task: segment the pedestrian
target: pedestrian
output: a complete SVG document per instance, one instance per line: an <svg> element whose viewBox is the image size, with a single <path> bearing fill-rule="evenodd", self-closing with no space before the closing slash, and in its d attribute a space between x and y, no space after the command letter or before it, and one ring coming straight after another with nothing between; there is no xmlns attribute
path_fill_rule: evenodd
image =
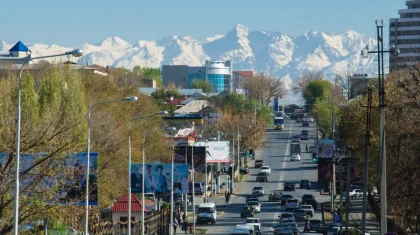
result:
<svg viewBox="0 0 420 235"><path fill-rule="evenodd" d="M174 217L173 226L174 234L176 234L176 230L179 224L178 225L178 220L175 218Z"/></svg>
<svg viewBox="0 0 420 235"><path fill-rule="evenodd" d="M308 145L306 145L306 152L308 152Z"/></svg>
<svg viewBox="0 0 420 235"><path fill-rule="evenodd" d="M189 225L188 220L187 218L184 219L183 228L185 232L185 234L187 234Z"/></svg>
<svg viewBox="0 0 420 235"><path fill-rule="evenodd" d="M182 216L182 221L184 221L185 223L186 217L186 212L184 212Z"/></svg>
<svg viewBox="0 0 420 235"><path fill-rule="evenodd" d="M225 191L225 203L228 203L228 193L229 192Z"/></svg>
<svg viewBox="0 0 420 235"><path fill-rule="evenodd" d="M309 233L310 232L310 228L309 219L306 219L306 221L304 226L304 230L305 234L307 231Z"/></svg>
<svg viewBox="0 0 420 235"><path fill-rule="evenodd" d="M227 195L227 201L229 204L230 198L230 192L228 192Z"/></svg>

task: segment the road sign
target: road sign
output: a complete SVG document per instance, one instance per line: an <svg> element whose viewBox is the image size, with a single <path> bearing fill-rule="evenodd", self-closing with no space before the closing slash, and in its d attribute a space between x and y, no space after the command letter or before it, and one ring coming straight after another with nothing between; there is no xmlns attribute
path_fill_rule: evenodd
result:
<svg viewBox="0 0 420 235"><path fill-rule="evenodd" d="M335 214L333 218L333 222L336 223L341 223L341 215L339 215Z"/></svg>

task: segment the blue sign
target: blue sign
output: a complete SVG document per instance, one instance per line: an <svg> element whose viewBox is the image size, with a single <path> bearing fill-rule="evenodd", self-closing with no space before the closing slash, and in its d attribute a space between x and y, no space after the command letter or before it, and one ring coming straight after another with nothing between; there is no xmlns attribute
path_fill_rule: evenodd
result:
<svg viewBox="0 0 420 235"><path fill-rule="evenodd" d="M333 222L336 223L341 223L341 215L339 215L335 214L333 218Z"/></svg>

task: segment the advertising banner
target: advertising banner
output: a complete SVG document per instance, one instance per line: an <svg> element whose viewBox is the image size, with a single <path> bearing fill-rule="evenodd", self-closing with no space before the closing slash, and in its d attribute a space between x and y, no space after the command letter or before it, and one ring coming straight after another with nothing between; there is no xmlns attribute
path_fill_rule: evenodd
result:
<svg viewBox="0 0 420 235"><path fill-rule="evenodd" d="M207 147L207 154L206 159L207 163L229 163L229 142L227 141L212 141L210 142L199 142L195 143L195 146Z"/></svg>
<svg viewBox="0 0 420 235"><path fill-rule="evenodd" d="M192 169L191 164L192 164L192 160L193 158L194 165L194 169L195 171L204 172L205 170L205 151L206 151L205 147L181 146L175 146L174 152L174 162L179 164L183 164L187 163L190 170ZM192 159L192 155L193 153L193 157Z"/></svg>
<svg viewBox="0 0 420 235"><path fill-rule="evenodd" d="M316 154L318 158L321 157L327 157L329 158L333 156L334 152L335 140L331 139L319 139L316 148Z"/></svg>
<svg viewBox="0 0 420 235"><path fill-rule="evenodd" d="M145 177L144 179L145 185L144 184L145 193L164 194L171 192L171 183L172 173L174 178L173 189L174 193L180 193L185 194L189 193L188 186L188 164L174 164L174 171L172 172L172 164L151 163L146 165L140 164L131 164L131 174L130 178L131 182L131 189L133 193L142 193L142 188L143 176L142 174L144 166Z"/></svg>

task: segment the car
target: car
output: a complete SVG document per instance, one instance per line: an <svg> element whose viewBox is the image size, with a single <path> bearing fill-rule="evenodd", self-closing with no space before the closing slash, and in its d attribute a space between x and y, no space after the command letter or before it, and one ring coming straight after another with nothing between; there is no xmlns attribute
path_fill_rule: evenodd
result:
<svg viewBox="0 0 420 235"><path fill-rule="evenodd" d="M350 191L349 194L349 198L355 199L358 198L362 198L363 196L363 190L361 189L354 189ZM347 192L343 192L342 198L343 197L344 199L347 195Z"/></svg>
<svg viewBox="0 0 420 235"><path fill-rule="evenodd" d="M276 235L299 235L300 233L299 229L294 227L288 227L290 228L285 228L278 231L275 230L274 233Z"/></svg>
<svg viewBox="0 0 420 235"><path fill-rule="evenodd" d="M292 136L292 143L296 142L299 143L301 142L300 136L296 137L295 135L293 138Z"/></svg>
<svg viewBox="0 0 420 235"><path fill-rule="evenodd" d="M263 160L255 160L254 165L255 168L259 168L263 166L264 162Z"/></svg>
<svg viewBox="0 0 420 235"><path fill-rule="evenodd" d="M290 227L294 228L298 228L298 224L294 221L292 222L282 222L279 224L285 224L289 226Z"/></svg>
<svg viewBox="0 0 420 235"><path fill-rule="evenodd" d="M303 134L305 134L309 135L309 130L302 130L301 132L301 136Z"/></svg>
<svg viewBox="0 0 420 235"><path fill-rule="evenodd" d="M292 211L299 208L299 201L296 199L292 199L290 201L289 199L286 203L285 208L286 211Z"/></svg>
<svg viewBox="0 0 420 235"><path fill-rule="evenodd" d="M279 220L280 222L287 219L294 219L295 221L295 218L293 214L294 213L287 212L282 213L279 217Z"/></svg>
<svg viewBox="0 0 420 235"><path fill-rule="evenodd" d="M311 116L307 116L306 118L305 116L305 121L308 122L314 122L314 118Z"/></svg>
<svg viewBox="0 0 420 235"><path fill-rule="evenodd" d="M217 220L217 214L216 207L215 203L201 203L198 208L197 213L197 223L209 223L215 224Z"/></svg>
<svg viewBox="0 0 420 235"><path fill-rule="evenodd" d="M264 190L263 187L257 186L253 188L252 191L252 195L255 195L264 196L265 192L264 194Z"/></svg>
<svg viewBox="0 0 420 235"><path fill-rule="evenodd" d="M205 191L205 187L203 183L201 182L194 182L194 194L197 194L204 195ZM192 193L192 184L193 183L189 182L189 191L191 195Z"/></svg>
<svg viewBox="0 0 420 235"><path fill-rule="evenodd" d="M305 121L302 123L302 127L309 127L309 125L310 127L309 122Z"/></svg>
<svg viewBox="0 0 420 235"><path fill-rule="evenodd" d="M241 218L253 217L255 213L255 209L249 206L243 206L241 209L240 214Z"/></svg>
<svg viewBox="0 0 420 235"><path fill-rule="evenodd" d="M291 218L287 218L285 219L284 219L280 222L283 223L296 223L295 219Z"/></svg>
<svg viewBox="0 0 420 235"><path fill-rule="evenodd" d="M300 205L300 209L304 210L305 214L310 216L311 217L315 216L314 215L314 210L312 206L313 205Z"/></svg>
<svg viewBox="0 0 420 235"><path fill-rule="evenodd" d="M296 191L296 187L294 182L285 182L284 185L284 191Z"/></svg>
<svg viewBox="0 0 420 235"><path fill-rule="evenodd" d="M263 165L260 169L260 173L268 173L270 176L271 172L271 168L269 166L265 165Z"/></svg>
<svg viewBox="0 0 420 235"><path fill-rule="evenodd" d="M310 219L309 224L310 231L314 231L318 233L322 232L322 226L323 228L322 220L316 219Z"/></svg>
<svg viewBox="0 0 420 235"><path fill-rule="evenodd" d="M288 200L294 199L292 195L283 195L280 200L281 200L281 205L285 205L286 204Z"/></svg>
<svg viewBox="0 0 420 235"><path fill-rule="evenodd" d="M307 134L301 134L300 139L303 140L309 140L309 135Z"/></svg>
<svg viewBox="0 0 420 235"><path fill-rule="evenodd" d="M307 179L302 179L300 183L300 188L303 189L311 189L311 184L309 180Z"/></svg>
<svg viewBox="0 0 420 235"><path fill-rule="evenodd" d="M307 215L304 209L295 209L294 211L293 209L293 214L296 220L296 221L301 222L301 221L305 221L307 217Z"/></svg>
<svg viewBox="0 0 420 235"><path fill-rule="evenodd" d="M291 157L290 158L291 161L301 161L301 157L299 153L292 153Z"/></svg>
<svg viewBox="0 0 420 235"><path fill-rule="evenodd" d="M269 196L269 202L271 202L280 201L282 196L283 196L283 194L281 190L273 190Z"/></svg>
<svg viewBox="0 0 420 235"><path fill-rule="evenodd" d="M333 227L329 228L328 233L328 235L338 235L340 231L340 226L335 226L337 227ZM362 230L361 232L360 230L353 227L348 227L349 233L350 234L355 234L360 235L362 234ZM370 234L365 232L365 235L370 235ZM343 231L345 231L345 228L343 228Z"/></svg>
<svg viewBox="0 0 420 235"><path fill-rule="evenodd" d="M261 223L245 223L245 225L250 225L254 227L254 231L255 233L253 234L257 235L261 235Z"/></svg>
<svg viewBox="0 0 420 235"><path fill-rule="evenodd" d="M302 122L305 120L304 115L298 115L297 118L297 123Z"/></svg>
<svg viewBox="0 0 420 235"><path fill-rule="evenodd" d="M280 223L273 226L273 228L274 231L272 232L275 234L279 234L280 231L285 231L283 230L288 229L292 227L288 224L284 224ZM294 235L290 233L289 233L289 235Z"/></svg>
<svg viewBox="0 0 420 235"><path fill-rule="evenodd" d="M247 206L252 206L250 207L254 208L256 213L260 213L261 211L261 203L259 202L253 201L249 201L247 204Z"/></svg>
<svg viewBox="0 0 420 235"><path fill-rule="evenodd" d="M262 182L260 181L264 182L268 182L268 173L261 172L257 174L256 181L258 182Z"/></svg>
<svg viewBox="0 0 420 235"><path fill-rule="evenodd" d="M251 202L249 201L253 201L260 202L258 198L259 197L254 197L253 195L246 198L246 203Z"/></svg>
<svg viewBox="0 0 420 235"><path fill-rule="evenodd" d="M250 172L249 168L245 167L247 168L243 167L241 168L240 168L239 172L243 174L248 174Z"/></svg>
<svg viewBox="0 0 420 235"><path fill-rule="evenodd" d="M357 189L362 189L363 188L363 184L360 182L353 182L355 183L351 183L350 186L350 190Z"/></svg>
<svg viewBox="0 0 420 235"><path fill-rule="evenodd" d="M255 217L249 217L247 218L245 223L260 223L260 219Z"/></svg>
<svg viewBox="0 0 420 235"><path fill-rule="evenodd" d="M303 194L302 197L302 201L310 199L315 199L315 197L311 194Z"/></svg>
<svg viewBox="0 0 420 235"><path fill-rule="evenodd" d="M308 147L310 148L308 149L310 153L315 153L316 151L316 146L312 145Z"/></svg>
<svg viewBox="0 0 420 235"><path fill-rule="evenodd" d="M314 199L316 198L305 198L307 199L302 199L302 200L301 204L304 205L311 205L316 211L318 207L318 202Z"/></svg>

